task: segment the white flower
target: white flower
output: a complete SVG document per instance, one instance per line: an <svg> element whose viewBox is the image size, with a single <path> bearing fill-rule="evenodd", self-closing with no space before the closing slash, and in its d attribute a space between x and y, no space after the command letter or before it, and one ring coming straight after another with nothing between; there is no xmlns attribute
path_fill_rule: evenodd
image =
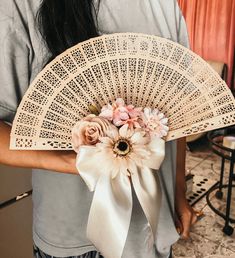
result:
<svg viewBox="0 0 235 258"><path fill-rule="evenodd" d="M168 120L163 113L161 113L158 109L144 108L144 111L142 115L142 120L143 124L142 126L145 130L147 132L151 135L153 135L161 138L167 135L168 131L169 131L169 127L167 126Z"/></svg>
<svg viewBox="0 0 235 258"><path fill-rule="evenodd" d="M122 126L118 131L117 127L107 131L106 132L107 137L101 137L100 142L95 146L99 149L99 153L101 157L105 157L105 161L102 165L110 170L113 178L120 172L126 175L130 176L130 171L135 171L136 165L141 167L143 163L142 162L148 158L152 154L147 145L150 141L150 137L142 130L128 129L128 124Z"/></svg>

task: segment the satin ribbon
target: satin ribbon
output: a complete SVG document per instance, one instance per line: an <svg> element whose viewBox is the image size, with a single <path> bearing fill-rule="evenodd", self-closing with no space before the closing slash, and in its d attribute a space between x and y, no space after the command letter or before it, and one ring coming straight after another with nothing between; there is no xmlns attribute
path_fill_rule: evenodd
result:
<svg viewBox="0 0 235 258"><path fill-rule="evenodd" d="M148 147L151 153L150 157L143 160L142 167L135 166L130 173L130 178L122 173L118 173L116 177L112 178L110 170L104 168L102 165L106 157L101 160L98 154L99 149L94 146L81 146L77 155L76 166L81 176L87 185L90 191L94 191L94 194L89 214L87 228L87 237L102 254L106 258L121 258L126 240L130 224L132 209L132 196L131 183L150 226L152 237L152 242L155 239L160 205L160 189L153 173L158 170L164 158L165 152L165 141L157 137L152 139Z"/></svg>

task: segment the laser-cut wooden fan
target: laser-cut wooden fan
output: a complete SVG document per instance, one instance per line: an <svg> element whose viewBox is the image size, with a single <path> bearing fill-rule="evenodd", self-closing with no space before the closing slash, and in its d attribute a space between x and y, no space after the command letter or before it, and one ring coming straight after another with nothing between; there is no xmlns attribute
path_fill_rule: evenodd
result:
<svg viewBox="0 0 235 258"><path fill-rule="evenodd" d="M166 140L170 140L234 124L235 120L235 103L234 98L227 86L205 61L189 50L178 44L163 38L143 34L127 33L104 35L81 43L65 51L46 66L29 87L18 108L12 127L10 149L72 149L71 140L71 129L78 120L90 113L89 107L92 105L98 108L120 97L124 99L126 103L137 106L157 108L168 117L170 130Z"/></svg>

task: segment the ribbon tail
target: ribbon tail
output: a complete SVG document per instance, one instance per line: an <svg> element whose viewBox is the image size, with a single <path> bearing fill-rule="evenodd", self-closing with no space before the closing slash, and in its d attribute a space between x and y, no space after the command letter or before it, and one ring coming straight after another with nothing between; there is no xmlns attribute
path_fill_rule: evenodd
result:
<svg viewBox="0 0 235 258"><path fill-rule="evenodd" d="M102 175L98 180L92 202L88 219L87 232L87 236L101 253L106 258L121 258L126 240L129 228L131 218L132 206L132 199L131 186L128 177L119 172L115 178L111 180L111 173L104 173L107 175Z"/></svg>
<svg viewBox="0 0 235 258"><path fill-rule="evenodd" d="M164 159L165 153L165 141L159 137L153 136L148 146L151 153L150 157L142 162L142 167L137 167L136 171L133 173L131 175L133 186L136 193L138 199L148 221L152 232L153 239L155 239L156 235L157 226L159 217L159 211L161 203L161 191L160 184L157 178L155 178L154 174L160 167Z"/></svg>
<svg viewBox="0 0 235 258"><path fill-rule="evenodd" d="M161 190L159 182L155 177L153 173L153 170L147 167L140 168L138 167L136 171L136 172L131 175L133 186L141 206L148 221L152 232L152 240L154 240L156 236L156 233L159 216L159 211L161 203Z"/></svg>

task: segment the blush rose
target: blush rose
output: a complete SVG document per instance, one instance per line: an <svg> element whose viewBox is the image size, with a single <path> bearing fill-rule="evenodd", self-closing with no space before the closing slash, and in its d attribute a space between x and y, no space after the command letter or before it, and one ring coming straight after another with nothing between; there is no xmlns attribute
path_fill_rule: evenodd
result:
<svg viewBox="0 0 235 258"><path fill-rule="evenodd" d="M78 153L80 145L94 145L98 143L99 142L99 138L105 136L105 132L112 126L110 122L107 119L93 115L88 115L88 116L84 118L76 123L72 130L72 145L74 150Z"/></svg>

